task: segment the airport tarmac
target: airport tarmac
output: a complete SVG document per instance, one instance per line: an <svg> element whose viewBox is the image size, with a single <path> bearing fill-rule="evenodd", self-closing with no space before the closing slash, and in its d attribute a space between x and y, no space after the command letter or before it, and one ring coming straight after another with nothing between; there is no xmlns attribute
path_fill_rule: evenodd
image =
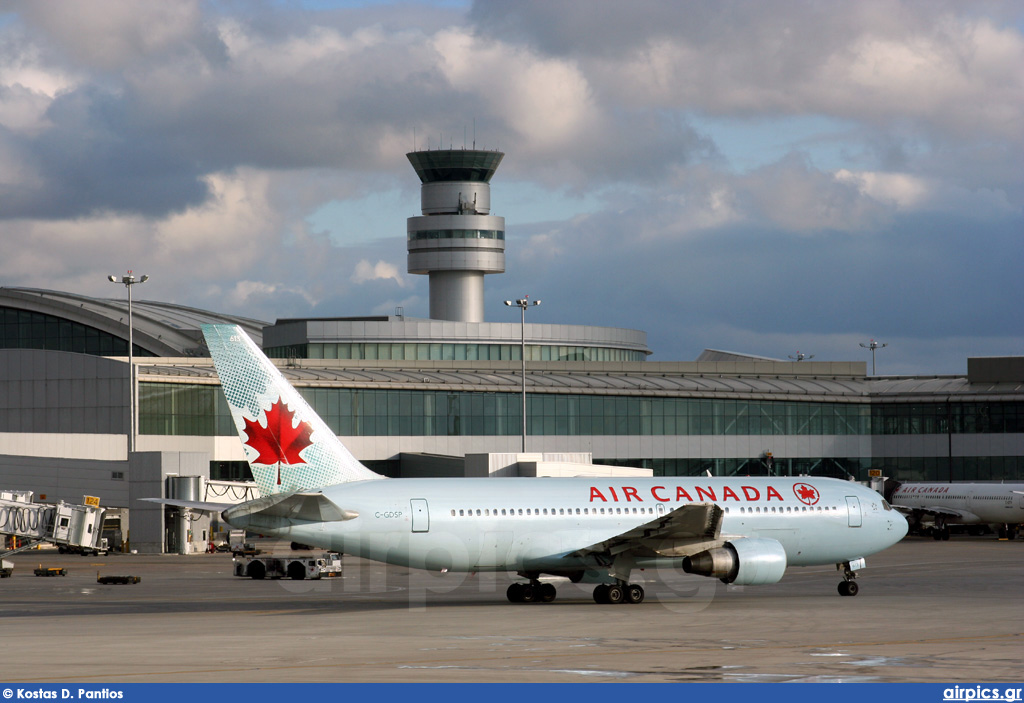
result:
<svg viewBox="0 0 1024 703"><path fill-rule="evenodd" d="M0 580L0 625L5 652L0 660L0 679L11 682L131 683L136 682L753 682L824 681L889 682L1022 682L1024 542L956 536L947 543L913 537L866 561L857 597L840 597L835 589L841 578L833 567L791 568L778 585L737 587L679 572L633 574L648 592L641 605L598 605L591 599L592 586L558 581L558 600L549 604L509 604L504 595L512 575L431 574L344 557L344 578L318 581L257 581L233 576L230 554L178 556L113 555L89 558L39 550L16 555L14 576ZM139 575L140 584L99 585L97 575ZM67 576L35 577L36 566L66 566Z"/></svg>

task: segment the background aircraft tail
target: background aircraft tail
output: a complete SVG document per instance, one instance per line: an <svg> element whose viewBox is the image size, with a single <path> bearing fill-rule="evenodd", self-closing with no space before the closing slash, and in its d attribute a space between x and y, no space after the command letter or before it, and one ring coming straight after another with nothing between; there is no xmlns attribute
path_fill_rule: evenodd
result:
<svg viewBox="0 0 1024 703"><path fill-rule="evenodd" d="M360 463L242 329L235 325L202 325L203 331L254 478L263 495L313 490L344 482L383 478Z"/></svg>

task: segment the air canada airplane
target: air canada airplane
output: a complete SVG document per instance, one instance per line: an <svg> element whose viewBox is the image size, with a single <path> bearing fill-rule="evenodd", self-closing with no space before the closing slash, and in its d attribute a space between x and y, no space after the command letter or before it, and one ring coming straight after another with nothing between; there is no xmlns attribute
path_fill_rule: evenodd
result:
<svg viewBox="0 0 1024 703"><path fill-rule="evenodd" d="M507 596L511 602L551 602L557 595L553 584L539 580L542 575L564 576L575 582L597 583L593 596L597 603L641 603L645 589L629 580L634 569L669 567L735 584L778 583L787 567L833 564L844 574L838 589L841 596L857 595L856 571L865 566L865 557L896 544L907 532L907 521L876 492L854 483L824 478L659 477L655 478L512 478L398 479L382 477L360 464L239 326L203 325L203 331L262 498L236 505L155 499L162 503L219 513L229 526L405 567L454 572L511 571L525 579L508 587Z"/></svg>
<svg viewBox="0 0 1024 703"><path fill-rule="evenodd" d="M915 528L920 529L930 523L932 536L937 540L949 540L950 525L965 525L970 526L999 525L1000 535L1013 539L1020 524L1024 523L1024 483L937 483L901 483L890 495L893 507L907 516L909 521Z"/></svg>

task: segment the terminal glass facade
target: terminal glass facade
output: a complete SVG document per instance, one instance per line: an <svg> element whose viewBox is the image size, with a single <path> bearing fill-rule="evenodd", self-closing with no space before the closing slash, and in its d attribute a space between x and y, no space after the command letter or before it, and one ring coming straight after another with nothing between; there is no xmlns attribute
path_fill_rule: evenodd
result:
<svg viewBox="0 0 1024 703"><path fill-rule="evenodd" d="M528 434L538 436L623 435L750 435L771 436L914 434L975 434L1024 432L1024 402L952 403L871 406L865 403L837 403L555 394L528 395ZM496 393L334 388L298 388L333 432L341 436L517 436L521 431L520 394ZM141 383L140 388L141 432L158 435L232 435L236 432L219 386L212 385L155 383Z"/></svg>
<svg viewBox="0 0 1024 703"><path fill-rule="evenodd" d="M128 340L85 325L52 315L0 306L0 349L38 349L82 353L101 356L128 356ZM134 344L134 356L153 356L149 352Z"/></svg>
<svg viewBox="0 0 1024 703"><path fill-rule="evenodd" d="M269 358L288 358L374 360L424 360L428 361L449 360L490 360L521 361L522 349L521 344L412 343L392 343L378 342L356 343L337 343L329 342L269 348L265 350ZM626 349L561 345L534 345L526 344L527 361L644 361L647 357L645 352Z"/></svg>
<svg viewBox="0 0 1024 703"><path fill-rule="evenodd" d="M527 397L530 436L642 435L659 436L754 435L767 437L851 435L988 434L1024 432L1024 402L892 404L840 403L580 395L532 394ZM520 394L333 388L299 388L300 392L338 436L515 436L521 433ZM1024 480L1024 457L873 457L818 457L777 459L771 472L778 475L822 475L865 480L867 468L879 468L899 480ZM229 410L218 385L142 383L140 387L140 432L153 435L233 436L236 432ZM658 475L765 475L769 470L760 459L595 457L596 462L650 468Z"/></svg>

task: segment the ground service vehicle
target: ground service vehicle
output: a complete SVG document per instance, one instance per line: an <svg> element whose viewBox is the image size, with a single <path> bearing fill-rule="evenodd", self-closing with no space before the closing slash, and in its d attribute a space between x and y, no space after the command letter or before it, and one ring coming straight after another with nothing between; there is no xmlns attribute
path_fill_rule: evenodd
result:
<svg viewBox="0 0 1024 703"><path fill-rule="evenodd" d="M234 558L234 575L256 579L276 579L287 578L295 580L330 578L342 576L341 556L336 553L322 553L298 557L257 556Z"/></svg>

